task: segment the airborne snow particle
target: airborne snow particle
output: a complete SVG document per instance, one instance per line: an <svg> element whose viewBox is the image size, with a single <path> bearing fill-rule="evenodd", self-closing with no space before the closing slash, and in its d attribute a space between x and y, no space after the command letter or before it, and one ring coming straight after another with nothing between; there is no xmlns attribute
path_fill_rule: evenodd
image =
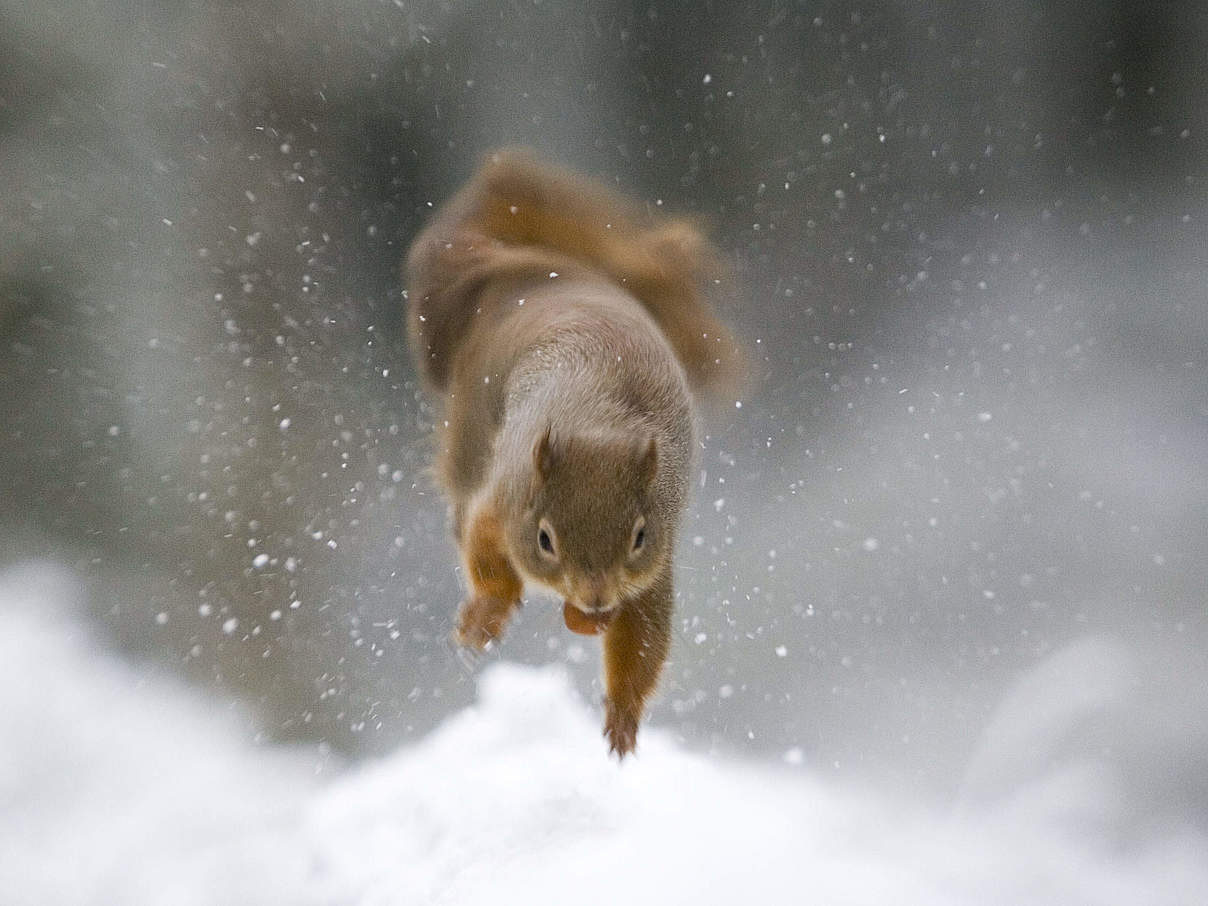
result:
<svg viewBox="0 0 1208 906"><path fill-rule="evenodd" d="M264 553L260 553L253 559L252 564L254 568L259 569L268 564L269 556Z"/></svg>
<svg viewBox="0 0 1208 906"><path fill-rule="evenodd" d="M862 543L863 550L870 552L876 551L879 547L879 541L874 537L867 537Z"/></svg>
<svg viewBox="0 0 1208 906"><path fill-rule="evenodd" d="M223 632L228 635L232 634L238 627L238 618L232 617L223 622L222 628Z"/></svg>

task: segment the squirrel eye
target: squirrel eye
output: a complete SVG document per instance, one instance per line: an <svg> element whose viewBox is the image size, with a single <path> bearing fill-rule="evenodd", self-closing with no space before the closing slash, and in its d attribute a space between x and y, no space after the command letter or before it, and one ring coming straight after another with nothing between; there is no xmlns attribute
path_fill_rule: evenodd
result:
<svg viewBox="0 0 1208 906"><path fill-rule="evenodd" d="M539 530L538 540L540 548L545 552L552 555L554 552L552 541L548 532L543 528Z"/></svg>
<svg viewBox="0 0 1208 906"><path fill-rule="evenodd" d="M634 527L631 554L636 554L643 548L646 538L646 525L644 517L639 517Z"/></svg>

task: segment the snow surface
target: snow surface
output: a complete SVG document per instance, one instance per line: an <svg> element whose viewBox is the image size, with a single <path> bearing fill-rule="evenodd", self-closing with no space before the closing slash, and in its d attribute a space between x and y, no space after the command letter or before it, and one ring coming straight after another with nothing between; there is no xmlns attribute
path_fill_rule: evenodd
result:
<svg viewBox="0 0 1208 906"><path fill-rule="evenodd" d="M1112 683L1081 682L1125 654L1093 639L1061 653L1018 685L989 726L984 747L973 759L979 794L954 809L836 783L819 767L751 764L684 751L664 730L644 728L638 756L619 766L605 757L597 709L577 698L562 670L498 664L482 672L477 704L453 716L422 741L378 762L334 771L307 752L253 745L251 724L187 689L105 654L70 611L78 591L69 573L30 565L0 574L0 888L4 904L475 904L725 904L743 902L843 904L1194 904L1208 891L1208 837L1189 823L1158 821L1142 832L1123 834L1111 808L1126 800L1120 777L1086 759L1072 761L1026 739L1034 687L1063 682L1074 692L1039 716L1042 736L1118 694ZM1030 752L1043 757L1030 772L1009 767Z"/></svg>

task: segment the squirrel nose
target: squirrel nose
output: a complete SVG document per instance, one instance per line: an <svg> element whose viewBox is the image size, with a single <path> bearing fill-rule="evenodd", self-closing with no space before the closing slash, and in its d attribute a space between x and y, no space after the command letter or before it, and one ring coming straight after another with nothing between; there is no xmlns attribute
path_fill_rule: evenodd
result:
<svg viewBox="0 0 1208 906"><path fill-rule="evenodd" d="M583 598L586 607L592 611L601 611L607 608L610 602L606 593L605 583L601 581L594 581L586 589Z"/></svg>

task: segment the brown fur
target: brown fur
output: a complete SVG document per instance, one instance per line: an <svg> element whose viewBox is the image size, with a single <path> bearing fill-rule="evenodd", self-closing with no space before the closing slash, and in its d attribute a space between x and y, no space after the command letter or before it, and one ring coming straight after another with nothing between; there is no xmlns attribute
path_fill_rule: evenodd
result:
<svg viewBox="0 0 1208 906"><path fill-rule="evenodd" d="M551 589L604 629L607 712L605 730L612 750L623 756L634 748L638 724L670 647L673 592L672 553L688 489L695 430L690 390L718 391L742 369L734 340L707 308L701 289L714 255L700 233L683 221L648 223L628 204L574 175L538 163L520 152L497 153L417 238L408 257L410 339L417 366L446 403L436 467L450 503L470 591L458 614L457 639L480 649L501 635L526 582Z"/></svg>

